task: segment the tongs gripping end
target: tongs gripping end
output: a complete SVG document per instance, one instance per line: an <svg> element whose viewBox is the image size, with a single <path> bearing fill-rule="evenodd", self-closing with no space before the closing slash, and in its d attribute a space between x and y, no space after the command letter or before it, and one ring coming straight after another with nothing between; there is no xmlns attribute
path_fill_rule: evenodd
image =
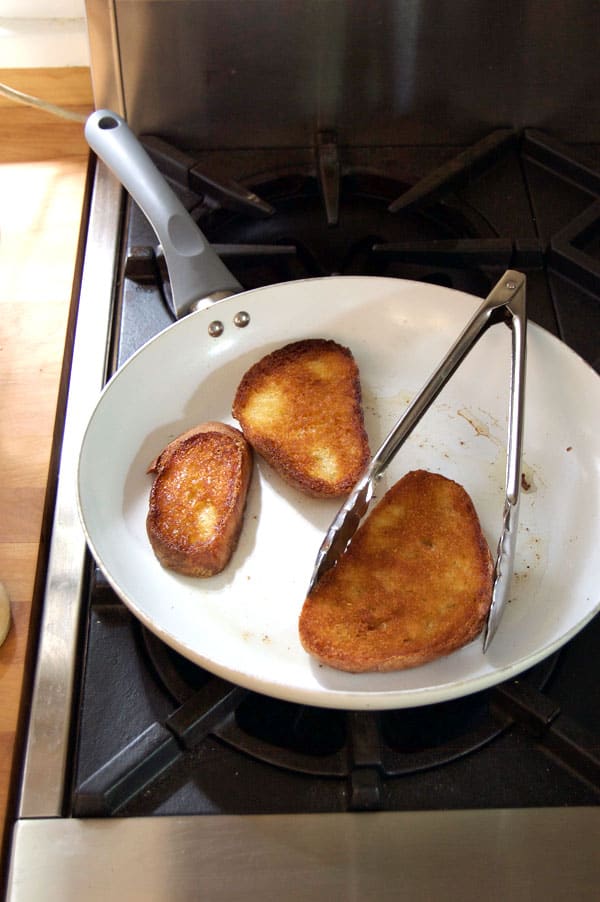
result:
<svg viewBox="0 0 600 902"><path fill-rule="evenodd" d="M484 653L489 647L507 600L513 568L518 518L525 381L526 327L525 275L509 269L477 309L438 367L402 415L374 455L367 469L336 515L319 550L309 587L309 593L324 573L335 565L348 546L373 497L374 485L444 386L480 337L498 319L495 314L504 311L512 332L512 358L508 429L505 506L494 575L492 599L484 636Z"/></svg>

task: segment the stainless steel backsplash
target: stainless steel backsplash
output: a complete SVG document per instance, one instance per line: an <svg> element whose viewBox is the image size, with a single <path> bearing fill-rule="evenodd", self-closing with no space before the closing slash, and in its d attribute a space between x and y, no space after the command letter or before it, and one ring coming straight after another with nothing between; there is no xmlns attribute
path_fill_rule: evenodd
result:
<svg viewBox="0 0 600 902"><path fill-rule="evenodd" d="M498 126L542 128L569 142L600 142L600 7L597 0L531 0L495 2L472 0L87 0L93 80L97 107L110 107L124 114L137 132L160 133L187 147L230 148L312 145L317 131L334 130L345 145L428 144L466 144Z"/></svg>

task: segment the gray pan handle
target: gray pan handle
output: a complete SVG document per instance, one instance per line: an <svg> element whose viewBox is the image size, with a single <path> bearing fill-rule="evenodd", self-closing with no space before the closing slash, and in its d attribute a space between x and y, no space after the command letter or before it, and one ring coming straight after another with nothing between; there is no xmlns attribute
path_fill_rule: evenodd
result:
<svg viewBox="0 0 600 902"><path fill-rule="evenodd" d="M109 168L140 207L156 232L167 264L175 316L178 318L213 301L243 290L240 284L223 263L178 198L164 179L124 119L109 110L98 110L88 117L85 127L85 137L90 147Z"/></svg>

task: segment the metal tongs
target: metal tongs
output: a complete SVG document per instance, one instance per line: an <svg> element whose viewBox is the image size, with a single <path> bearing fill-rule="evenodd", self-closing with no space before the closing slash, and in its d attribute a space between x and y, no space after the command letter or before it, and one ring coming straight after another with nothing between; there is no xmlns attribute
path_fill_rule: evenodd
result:
<svg viewBox="0 0 600 902"><path fill-rule="evenodd" d="M505 495L502 529L498 544L494 573L492 600L484 634L483 652L487 651L498 626L508 597L513 570L517 533L520 490L526 358L526 277L520 272L508 270L482 303L437 368L404 412L372 458L366 470L332 522L319 551L309 587L310 592L322 575L336 564L350 543L373 497L374 486L398 451L460 364L487 329L498 322L506 322L512 329L512 359L508 426Z"/></svg>

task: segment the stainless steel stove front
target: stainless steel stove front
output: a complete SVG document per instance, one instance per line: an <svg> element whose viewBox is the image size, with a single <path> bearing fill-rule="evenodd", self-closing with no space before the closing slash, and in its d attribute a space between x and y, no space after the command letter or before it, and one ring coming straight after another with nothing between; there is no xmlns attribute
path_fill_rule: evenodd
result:
<svg viewBox="0 0 600 902"><path fill-rule="evenodd" d="M99 902L112 898L129 902L187 902L191 900L268 902L342 899L351 902L452 899L473 902L484 897L492 902L519 902L596 899L600 874L596 842L599 820L594 809L529 809L508 811L423 812L395 814L164 818L84 821L31 820L18 823L9 894L11 902L70 902L76 900Z"/></svg>

